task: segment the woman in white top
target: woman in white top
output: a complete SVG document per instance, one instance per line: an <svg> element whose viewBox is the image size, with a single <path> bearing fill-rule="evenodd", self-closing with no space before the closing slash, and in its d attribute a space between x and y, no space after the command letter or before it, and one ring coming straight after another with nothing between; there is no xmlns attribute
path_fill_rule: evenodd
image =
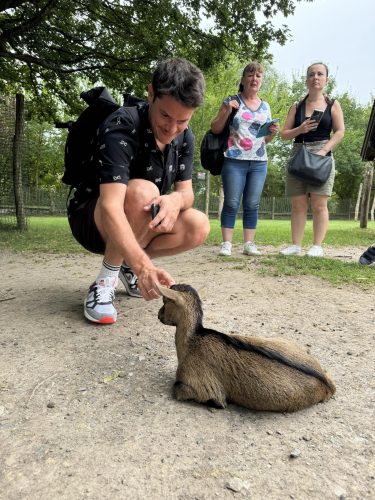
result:
<svg viewBox="0 0 375 500"><path fill-rule="evenodd" d="M266 136L256 137L262 125L272 121L270 105L257 95L263 80L263 67L258 63L254 62L247 65L243 71L238 96L225 99L211 125L212 132L218 134L223 130L233 109L238 109L230 125L230 133L222 171L222 179L224 194L224 202L221 215L222 243L220 250L220 255L227 256L231 255L232 241L235 222L241 199L243 204L243 234L244 242L243 253L247 255L259 255L260 253L254 242L260 199L267 173L267 158L266 145L274 137L278 130L278 124L270 124Z"/></svg>

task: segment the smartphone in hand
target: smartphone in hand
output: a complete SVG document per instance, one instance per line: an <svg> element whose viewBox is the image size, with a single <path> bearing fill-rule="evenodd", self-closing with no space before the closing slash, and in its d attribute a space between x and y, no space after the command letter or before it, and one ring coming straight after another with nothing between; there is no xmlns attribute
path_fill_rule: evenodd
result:
<svg viewBox="0 0 375 500"><path fill-rule="evenodd" d="M323 115L324 111L320 110L314 109L310 117L310 119L316 121L317 125L318 125Z"/></svg>
<svg viewBox="0 0 375 500"><path fill-rule="evenodd" d="M159 204L154 203L152 204L151 205L151 218L154 219L158 213L160 208Z"/></svg>

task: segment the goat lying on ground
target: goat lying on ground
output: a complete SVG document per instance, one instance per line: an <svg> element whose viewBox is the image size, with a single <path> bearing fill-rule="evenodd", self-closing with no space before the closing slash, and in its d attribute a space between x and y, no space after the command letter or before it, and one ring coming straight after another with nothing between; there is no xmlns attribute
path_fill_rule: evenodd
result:
<svg viewBox="0 0 375 500"><path fill-rule="evenodd" d="M192 286L180 284L169 288L158 286L164 303L159 311L158 318L162 323L176 327L175 339L178 362L174 394L177 400L193 400L220 408L225 408L227 403L234 403L251 409L287 412L297 411L328 399L335 393L335 385L322 368L317 360L293 343L283 339L272 339L229 335L203 327L202 322L203 317L202 304L198 294Z"/></svg>

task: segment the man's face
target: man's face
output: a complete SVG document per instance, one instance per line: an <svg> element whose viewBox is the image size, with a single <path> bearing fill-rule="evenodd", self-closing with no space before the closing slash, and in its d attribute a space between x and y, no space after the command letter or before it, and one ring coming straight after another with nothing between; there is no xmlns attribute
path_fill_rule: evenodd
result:
<svg viewBox="0 0 375 500"><path fill-rule="evenodd" d="M154 94L151 83L148 88L148 101L150 105L150 112L149 117L151 125L156 141L162 144L168 144L188 127L189 122L194 112L195 108L187 107L171 96L165 95L154 100Z"/></svg>

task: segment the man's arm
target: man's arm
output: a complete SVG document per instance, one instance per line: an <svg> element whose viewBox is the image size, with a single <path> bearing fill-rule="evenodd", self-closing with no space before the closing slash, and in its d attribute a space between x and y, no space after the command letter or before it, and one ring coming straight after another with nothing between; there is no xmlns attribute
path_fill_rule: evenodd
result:
<svg viewBox="0 0 375 500"><path fill-rule="evenodd" d="M100 185L100 193L95 214L95 221L102 235L106 242L106 250L105 255L107 260L114 264L120 265L124 260L128 264L137 275L139 280L138 284L141 292L144 298L149 298L149 290L153 288L158 282L169 286L175 282L169 274L161 268L156 268L148 256L139 244L131 227L124 211L124 205L127 188L126 184L118 183L109 183Z"/></svg>

